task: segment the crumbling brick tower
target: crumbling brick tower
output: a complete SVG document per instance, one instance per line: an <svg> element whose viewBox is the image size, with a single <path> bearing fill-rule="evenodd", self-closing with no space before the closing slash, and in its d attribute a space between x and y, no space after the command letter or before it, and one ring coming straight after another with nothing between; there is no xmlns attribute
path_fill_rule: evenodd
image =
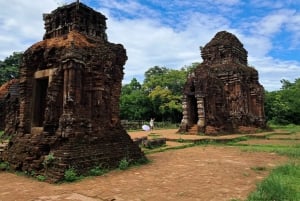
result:
<svg viewBox="0 0 300 201"><path fill-rule="evenodd" d="M8 138L10 136L15 133L17 124L18 124L19 100L18 101L19 96L18 92L18 79L13 79L8 81L1 86L0 87L0 130L4 130L5 135L2 135L1 138L4 139Z"/></svg>
<svg viewBox="0 0 300 201"><path fill-rule="evenodd" d="M258 77L258 73L253 67L249 67L247 63L247 52L237 37L232 34L225 31L221 31L215 35L213 39L201 49L201 54L203 61L188 78L184 88L183 101L183 117L179 132L185 132L196 131L196 133L201 132L208 134L214 134L238 132L252 132L258 129L258 128L265 128L264 100L264 91L263 86L259 84Z"/></svg>
<svg viewBox="0 0 300 201"><path fill-rule="evenodd" d="M135 161L145 157L140 149L131 139L121 125L119 117L119 100L121 89L121 82L123 78L123 67L127 59L126 52L122 45L108 42L105 31L106 27L106 17L81 3L76 2L56 9L50 14L44 14L45 30L44 40L35 44L25 51L20 71L20 100L19 123L17 133L9 143L8 151L4 154L6 159L14 169L46 175L49 180L54 182L62 179L65 171L72 166L79 174L84 174L94 167L102 165L113 168L117 166L122 159L126 159L130 161Z"/></svg>

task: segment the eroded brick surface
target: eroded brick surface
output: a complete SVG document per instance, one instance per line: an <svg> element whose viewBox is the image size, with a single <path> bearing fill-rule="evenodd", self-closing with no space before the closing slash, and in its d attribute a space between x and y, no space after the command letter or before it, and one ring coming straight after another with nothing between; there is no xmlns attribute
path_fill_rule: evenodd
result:
<svg viewBox="0 0 300 201"><path fill-rule="evenodd" d="M264 89L258 80L258 72L252 67L248 66L247 59L247 52L237 37L232 34L225 31L222 31L217 33L213 39L201 49L201 54L203 61L189 76L184 88L183 107L183 118L179 132L188 132L190 128L195 128L195 124L198 132L203 132L207 134L216 134L232 132L252 132L260 128L265 128L264 99Z"/></svg>
<svg viewBox="0 0 300 201"><path fill-rule="evenodd" d="M121 44L115 44L108 41L105 33L106 25L106 17L81 3L73 3L59 8L48 14L44 14L45 30L44 40L33 45L25 51L20 71L19 94L18 126L8 146L8 151L3 154L3 158L8 161L12 169L43 174L51 181L55 182L62 179L66 170L72 167L80 174L84 174L94 167L102 165L112 168L118 166L120 160L125 158L131 161L138 160L144 156L140 149L131 139L121 125L119 117L119 100L121 89L121 82L123 78L123 67L127 59L126 51Z"/></svg>
<svg viewBox="0 0 300 201"><path fill-rule="evenodd" d="M0 86L0 130L4 130L4 134L5 133L2 137L4 139L8 138L10 136L15 134L19 121L18 122L19 104L19 84L18 86L19 80L17 79L13 79L9 81Z"/></svg>

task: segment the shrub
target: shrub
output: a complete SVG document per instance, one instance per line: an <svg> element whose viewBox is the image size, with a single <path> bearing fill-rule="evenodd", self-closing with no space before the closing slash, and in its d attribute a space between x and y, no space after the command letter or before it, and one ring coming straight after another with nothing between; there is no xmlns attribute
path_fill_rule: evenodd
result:
<svg viewBox="0 0 300 201"><path fill-rule="evenodd" d="M40 181L45 181L46 179L47 178L43 175L40 175L36 176L37 180Z"/></svg>
<svg viewBox="0 0 300 201"><path fill-rule="evenodd" d="M64 176L65 181L70 182L72 182L78 179L76 171L74 168L69 168L69 169L65 171Z"/></svg>
<svg viewBox="0 0 300 201"><path fill-rule="evenodd" d="M0 170L8 170L9 168L9 163L7 162L1 162L0 165Z"/></svg>
<svg viewBox="0 0 300 201"><path fill-rule="evenodd" d="M45 157L45 158L43 162L44 167L49 167L51 164L52 166L52 164L55 159L54 155L52 154L54 153L50 153L46 156Z"/></svg>
<svg viewBox="0 0 300 201"><path fill-rule="evenodd" d="M108 170L101 167L101 166L97 166L93 168L89 171L89 173L90 175L95 176L99 176L105 174Z"/></svg>
<svg viewBox="0 0 300 201"><path fill-rule="evenodd" d="M138 166L141 165L149 163L149 159L144 156L144 157L141 158L136 161L135 161L134 165Z"/></svg>
<svg viewBox="0 0 300 201"><path fill-rule="evenodd" d="M119 169L122 170L128 169L130 162L126 159L128 158L123 158L119 163Z"/></svg>

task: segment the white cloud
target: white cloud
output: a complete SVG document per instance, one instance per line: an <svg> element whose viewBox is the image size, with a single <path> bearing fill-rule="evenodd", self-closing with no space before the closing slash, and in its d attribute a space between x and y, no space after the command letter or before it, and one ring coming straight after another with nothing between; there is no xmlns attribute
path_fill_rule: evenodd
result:
<svg viewBox="0 0 300 201"><path fill-rule="evenodd" d="M165 27L150 20L137 20L115 21L111 18L108 22L108 34L110 42L121 43L125 46L129 58L127 62L125 70L126 74L136 73L137 74L143 74L147 69L156 65L165 66L174 68L183 67L178 65L184 65L183 60L192 60L197 56L197 52L193 51L191 45L192 41L184 37L185 33L177 33L173 30L171 28Z"/></svg>
<svg viewBox="0 0 300 201"><path fill-rule="evenodd" d="M297 0L284 0L286 1L278 0L263 0L265 1L259 0L251 0L250 2L252 6L261 8L274 9L279 9L287 6L291 4L294 4L294 1L299 1Z"/></svg>
<svg viewBox="0 0 300 201"><path fill-rule="evenodd" d="M283 31L284 27L288 22L289 24L290 19L292 19L295 12L296 11L290 10L278 10L274 13L270 13L272 14L267 15L258 21L253 23L253 28L254 28L252 32L254 32L257 34L263 35L266 36L271 36L279 32Z"/></svg>
<svg viewBox="0 0 300 201"><path fill-rule="evenodd" d="M57 7L57 3L52 0L42 0L44 1L36 0L27 1L15 0L9 1L0 1L1 12L0 13L0 23L1 27L0 32L0 58L1 60L10 55L16 51L23 51L29 47L33 43L41 40L44 33L44 26L43 21L42 14L50 11Z"/></svg>
<svg viewBox="0 0 300 201"><path fill-rule="evenodd" d="M124 17L125 15L130 16L134 16L136 19L136 17L143 18L143 16L151 16L153 17L157 15L158 13L146 6L142 4L137 1L129 0L122 1L112 0L99 0L98 3L101 8L102 9L106 9L111 11L109 12L114 12L114 15L119 17L120 18Z"/></svg>
<svg viewBox="0 0 300 201"><path fill-rule="evenodd" d="M267 57L249 57L249 61L250 65L252 65L258 70L259 74L259 78L261 83L265 88L266 89L270 91L272 90L276 90L280 89L281 85L280 80L284 79L294 82L295 78L299 78L300 72L300 63L295 61L284 61L270 57L265 56Z"/></svg>
<svg viewBox="0 0 300 201"><path fill-rule="evenodd" d="M292 32L292 35L291 48L295 48L300 50L300 46L299 48L300 42L300 12L296 13L292 16L289 19L287 23L286 28L287 30Z"/></svg>
<svg viewBox="0 0 300 201"><path fill-rule="evenodd" d="M257 9L267 6L271 11L261 12L257 15L245 16L241 18L235 17L247 9L240 6L253 6L255 1L249 4L239 0L197 1L161 1L153 0L149 1L157 6L158 10L147 5L142 1L126 0L122 1L110 0L81 0L96 9L95 2L108 19L108 26L107 30L109 41L123 44L127 50L128 60L125 67L125 82L129 82L134 76L142 81L144 72L155 65L164 66L170 68L179 68L192 63L202 61L199 48L209 42L218 31L226 30L236 35L244 45L249 55L249 64L254 66L258 70L261 83L269 90L279 89L281 85L280 80L285 79L292 81L300 75L300 68L299 59L294 61L284 61L270 56L274 46L281 43L275 43L277 33L287 32L286 36L293 40L289 44L294 46L288 47L283 45L280 50L286 50L290 48L299 49L300 39L300 14L292 9L282 9L285 5L276 0L273 5L271 1L256 2ZM23 51L36 42L41 40L44 33L44 27L42 17L42 13L50 12L59 6L74 1L68 0L35 0L29 1L14 0L10 1L0 1L1 10L0 15L0 61L15 51ZM287 5L294 5L295 1L289 0Z"/></svg>
<svg viewBox="0 0 300 201"><path fill-rule="evenodd" d="M209 16L201 14L190 16L186 26L183 30L177 31L160 23L154 19L128 19L120 21L108 15L108 37L110 42L117 43L122 43L127 50L128 60L125 67L125 83L128 83L133 76L143 75L145 71L154 66L164 66L170 68L174 68L178 69L186 65L190 65L194 62L201 62L201 59L199 47L204 45L215 35L217 31L228 29L227 22L224 18L213 16Z"/></svg>
<svg viewBox="0 0 300 201"><path fill-rule="evenodd" d="M248 55L250 55L253 57L262 58L266 56L270 51L273 47L272 43L270 39L264 36L254 35L250 35L244 36L246 35L239 35L241 36L237 36L244 45L244 48L248 51Z"/></svg>

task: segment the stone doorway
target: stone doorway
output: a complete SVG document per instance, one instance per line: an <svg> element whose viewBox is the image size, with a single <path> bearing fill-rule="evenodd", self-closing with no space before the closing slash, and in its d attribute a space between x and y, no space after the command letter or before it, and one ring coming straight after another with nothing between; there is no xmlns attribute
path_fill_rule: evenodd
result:
<svg viewBox="0 0 300 201"><path fill-rule="evenodd" d="M41 79L35 79L35 89L33 95L33 100L32 115L32 127L42 127L43 125L45 112L46 104L46 97L48 86L49 78L47 77L45 77Z"/></svg>
<svg viewBox="0 0 300 201"><path fill-rule="evenodd" d="M197 124L198 120L198 115L197 110L198 112L197 104L197 100L195 96L193 95L189 95L188 98L189 111L188 112L188 120L189 118L188 126L192 126L196 124Z"/></svg>

